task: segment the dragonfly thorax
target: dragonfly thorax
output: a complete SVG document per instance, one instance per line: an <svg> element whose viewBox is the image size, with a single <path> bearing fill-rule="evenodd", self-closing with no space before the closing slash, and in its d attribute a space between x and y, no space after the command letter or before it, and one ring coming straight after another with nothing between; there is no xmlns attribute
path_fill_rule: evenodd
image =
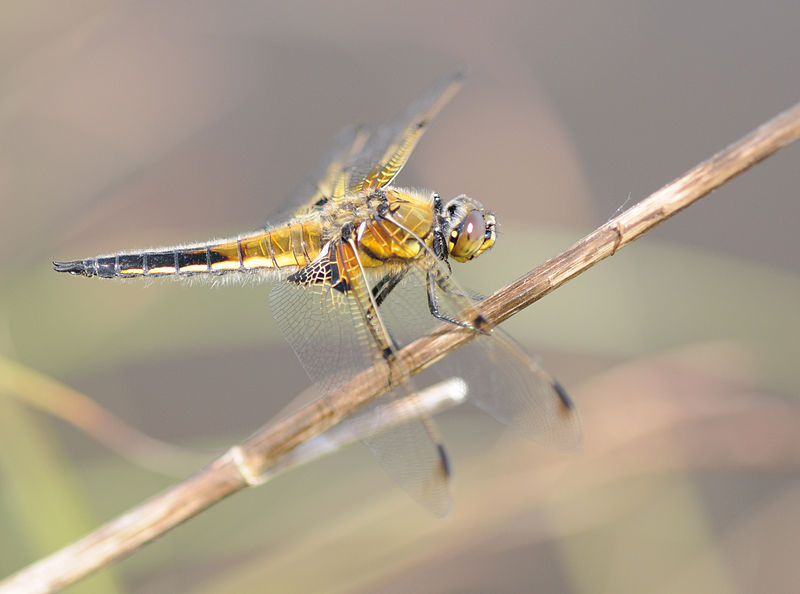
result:
<svg viewBox="0 0 800 594"><path fill-rule="evenodd" d="M370 267L414 260L430 249L432 242L435 217L429 196L414 190L390 187L380 190L360 199L353 216L348 222L353 222L354 238L358 245L363 265Z"/></svg>

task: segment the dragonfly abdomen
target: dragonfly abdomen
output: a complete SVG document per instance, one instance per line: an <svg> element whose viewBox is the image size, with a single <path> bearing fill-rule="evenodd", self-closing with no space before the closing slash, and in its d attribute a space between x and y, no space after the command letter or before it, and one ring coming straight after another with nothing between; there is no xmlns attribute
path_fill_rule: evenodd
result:
<svg viewBox="0 0 800 594"><path fill-rule="evenodd" d="M316 257L320 249L320 236L319 227L311 223L294 223L289 225L239 238L183 247L175 247L131 253L123 253L83 260L54 263L55 270L84 276L105 278L150 277L177 275L187 276L197 274L222 274L234 272L255 272L260 270L295 269L304 266Z"/></svg>

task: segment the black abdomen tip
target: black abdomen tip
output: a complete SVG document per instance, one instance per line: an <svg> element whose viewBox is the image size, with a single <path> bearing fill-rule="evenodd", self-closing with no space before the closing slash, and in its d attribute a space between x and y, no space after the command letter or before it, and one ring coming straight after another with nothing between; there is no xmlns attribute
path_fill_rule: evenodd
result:
<svg viewBox="0 0 800 594"><path fill-rule="evenodd" d="M58 272L65 272L76 275L81 275L89 277L94 275L94 270L86 265L85 261L71 261L67 262L53 262L54 270Z"/></svg>

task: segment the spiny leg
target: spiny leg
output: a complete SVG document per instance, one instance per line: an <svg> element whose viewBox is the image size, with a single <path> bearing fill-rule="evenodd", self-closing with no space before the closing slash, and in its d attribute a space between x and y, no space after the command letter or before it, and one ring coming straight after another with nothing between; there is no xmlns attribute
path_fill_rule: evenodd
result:
<svg viewBox="0 0 800 594"><path fill-rule="evenodd" d="M488 334L490 330L488 322L477 310L471 310L474 314L470 321L461 321L445 314L440 309L436 292L437 288L446 293L450 293L454 295L463 296L455 291L451 291L445 286L446 280L435 272L429 272L426 280L429 312L436 318L442 321L483 334Z"/></svg>
<svg viewBox="0 0 800 594"><path fill-rule="evenodd" d="M405 275L405 271L397 273L387 274L378 281L372 289L373 296L378 307L384 302L394 288L398 285Z"/></svg>

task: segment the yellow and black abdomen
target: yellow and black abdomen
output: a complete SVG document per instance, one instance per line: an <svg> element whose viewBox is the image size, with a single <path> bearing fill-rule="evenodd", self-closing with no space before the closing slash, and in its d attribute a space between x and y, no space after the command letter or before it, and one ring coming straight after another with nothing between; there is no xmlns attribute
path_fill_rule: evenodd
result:
<svg viewBox="0 0 800 594"><path fill-rule="evenodd" d="M166 248L130 253L122 253L83 260L53 263L57 271L87 276L97 276L103 278L151 277L175 275L217 274L300 268L312 261L319 253L321 246L321 229L315 222L297 222L286 226L234 239L217 241L196 245Z"/></svg>

